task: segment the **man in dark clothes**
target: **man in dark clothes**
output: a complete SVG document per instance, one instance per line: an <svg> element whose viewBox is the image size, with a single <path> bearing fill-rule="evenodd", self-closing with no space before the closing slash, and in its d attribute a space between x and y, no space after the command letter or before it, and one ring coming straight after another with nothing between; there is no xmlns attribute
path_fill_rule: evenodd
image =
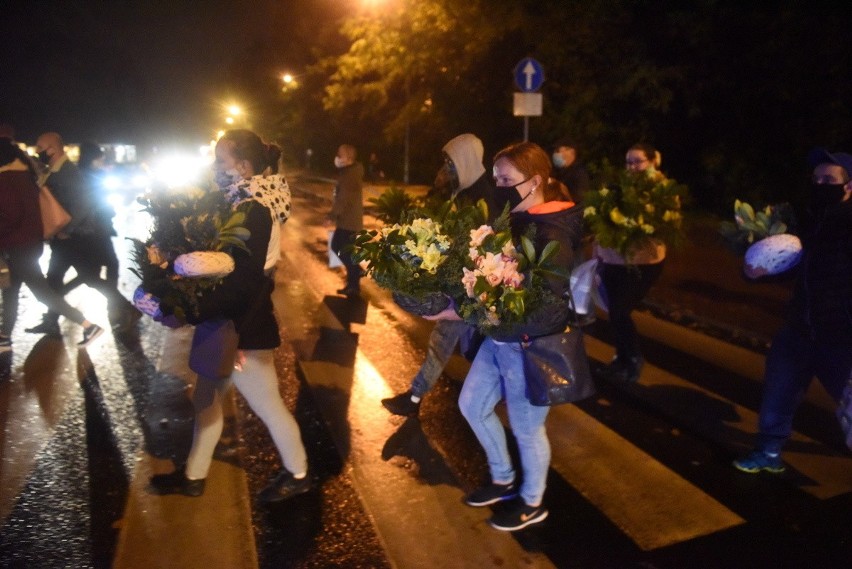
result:
<svg viewBox="0 0 852 569"><path fill-rule="evenodd" d="M553 145L552 159L554 168L552 176L566 185L575 203L582 203L583 196L590 187L590 177L584 165L578 160L576 143L568 138L562 138Z"/></svg>

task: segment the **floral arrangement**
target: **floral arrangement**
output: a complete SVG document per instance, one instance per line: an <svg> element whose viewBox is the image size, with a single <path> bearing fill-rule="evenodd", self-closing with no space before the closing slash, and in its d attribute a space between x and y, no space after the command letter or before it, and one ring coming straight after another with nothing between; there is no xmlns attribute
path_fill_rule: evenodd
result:
<svg viewBox="0 0 852 569"><path fill-rule="evenodd" d="M719 231L736 252L743 253L750 245L767 237L787 233L793 222L793 213L790 205L786 203L766 206L762 209L756 209L744 201L735 200L734 207L734 221L724 221L720 223Z"/></svg>
<svg viewBox="0 0 852 569"><path fill-rule="evenodd" d="M182 323L186 323L188 315L198 315L198 302L201 295L216 286L224 275L233 269L233 262L225 251L232 248L246 249L245 242L251 234L244 226L245 213L234 212L222 192L205 190L195 187L180 188L158 189L142 196L137 200L151 217L153 222L149 238L144 242L134 239L133 259L136 266L132 270L142 281L134 297L134 303L144 312L156 318L161 317L165 306Z"/></svg>
<svg viewBox="0 0 852 569"><path fill-rule="evenodd" d="M484 225L470 231L469 250L461 281L464 287L465 295L460 303L459 310L461 317L487 335L523 322L529 313L542 306L557 301L544 280L545 276L557 276L568 280L568 273L552 265L551 260L558 252L560 245L555 240L548 243L538 257L533 244L534 231L520 238L520 250L515 246L508 224L508 215L505 211L492 226Z"/></svg>
<svg viewBox="0 0 852 569"><path fill-rule="evenodd" d="M399 213L399 222L387 225L378 230L365 230L357 233L353 249L353 257L357 262L366 261L366 272L380 286L394 292L394 298L405 309L418 314L428 314L443 310L452 299L462 296L462 288L457 276L461 274L470 229L484 222L487 216L484 204L460 208L451 202L445 202L437 211L418 207L407 208Z"/></svg>
<svg viewBox="0 0 852 569"><path fill-rule="evenodd" d="M598 189L587 192L584 199L584 219L600 245L618 251L629 262L633 253L642 247L652 239L661 241L667 245L677 245L683 240L681 207L688 197L687 187L670 179L649 177L641 173L622 172L616 178L615 183L604 185Z"/></svg>

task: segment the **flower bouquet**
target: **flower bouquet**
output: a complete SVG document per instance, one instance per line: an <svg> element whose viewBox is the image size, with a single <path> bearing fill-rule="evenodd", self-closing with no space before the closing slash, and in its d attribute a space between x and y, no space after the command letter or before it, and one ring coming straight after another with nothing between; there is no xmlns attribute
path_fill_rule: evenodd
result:
<svg viewBox="0 0 852 569"><path fill-rule="evenodd" d="M653 179L641 173L621 172L614 183L586 193L584 201L584 219L600 245L615 250L629 262L634 253L653 240L661 241L667 245L677 245L683 240L681 205L688 197L687 187L670 179Z"/></svg>
<svg viewBox="0 0 852 569"><path fill-rule="evenodd" d="M793 220L793 214L789 204L769 205L758 211L748 203L736 200L734 206L734 222L724 221L720 224L719 231L737 252L745 252L745 272L751 278L782 273L795 266L801 258L802 246L798 237L787 232Z"/></svg>
<svg viewBox="0 0 852 569"><path fill-rule="evenodd" d="M462 289L459 279L466 251L467 235L471 228L483 222L487 215L483 205L459 208L447 201L436 212L420 208L408 209L400 215L401 221L377 230L363 230L356 236L352 256L357 262L366 261L366 272L380 286L392 291L395 302L407 311L419 315L435 314L448 307L452 299L462 296Z"/></svg>
<svg viewBox="0 0 852 569"><path fill-rule="evenodd" d="M520 250L515 246L508 224L508 215L504 212L492 226L484 225L470 231L468 254L461 281L464 287L465 294L460 303L459 311L462 318L486 335L501 331L523 322L528 314L540 307L552 304L558 300L547 285L544 278L552 275L568 280L567 272L551 265L551 260L559 251L560 243L552 241L545 246L540 255L536 254L532 235L523 235L520 239Z"/></svg>
<svg viewBox="0 0 852 569"><path fill-rule="evenodd" d="M198 316L198 302L202 294L216 286L222 278L234 269L233 260L226 250L233 247L245 249L245 241L251 235L243 226L246 216L241 212L234 212L222 192L191 188L158 189L137 199L151 217L153 222L149 238L144 242L134 239L133 259L136 266L131 270L142 280L134 295L134 304L143 312L160 321L165 313L172 313L180 323L187 323L187 316Z"/></svg>

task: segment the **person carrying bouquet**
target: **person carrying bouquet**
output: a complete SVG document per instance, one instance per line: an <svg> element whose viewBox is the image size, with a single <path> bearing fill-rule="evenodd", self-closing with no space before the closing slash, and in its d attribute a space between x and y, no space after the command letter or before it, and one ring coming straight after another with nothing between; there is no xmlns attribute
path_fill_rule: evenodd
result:
<svg viewBox="0 0 852 569"><path fill-rule="evenodd" d="M666 244L658 239L650 238L632 249L629 258L614 249L595 244L594 255L599 259L601 280L607 296L609 319L615 339L615 356L603 372L609 379L631 383L638 382L644 362L639 343L639 338L631 313L639 304L662 273L666 252ZM666 176L658 170L661 161L659 152L647 144L636 144L626 152L625 167L628 172L637 175L643 175L654 181L664 181Z"/></svg>
<svg viewBox="0 0 852 569"><path fill-rule="evenodd" d="M551 178L551 164L547 153L535 143L523 142L506 147L495 155L493 170L496 186L495 195L498 208L509 203L511 232L515 243L535 224L534 247L539 255L548 243L555 240L560 246L551 264L565 272L565 277L548 277L544 286L552 295L552 302L529 303L521 321L517 324L497 326L486 338L473 361L460 395L459 406L487 455L491 482L466 496L465 504L475 507L482 507L509 500L507 507L496 512L488 521L494 528L505 531L515 531L543 521L549 513L542 504L551 453L544 423L550 407L533 405L528 398L521 343L529 339L559 333L565 329L571 313L569 302L563 296L569 288L568 275L582 238L583 216L581 208L571 201L566 186ZM504 428L494 409L503 397L506 402L510 425L518 444L523 477L519 485L509 452ZM451 307L433 318L460 319Z"/></svg>
<svg viewBox="0 0 852 569"><path fill-rule="evenodd" d="M214 166L218 183L235 209L246 214L245 228L251 232L245 243L247 250L232 248L235 267L215 288L204 294L199 303L198 316L192 316L191 323L224 318L233 320L239 333L239 354L232 376L222 379L199 376L193 397L195 420L193 442L185 466L171 473L152 476L151 481L152 490L161 494L179 493L190 496L202 495L214 451L223 429L222 399L231 381L267 427L283 462L283 467L274 480L258 494L258 499L265 503L277 502L309 490L311 486L305 450L298 425L281 398L273 357L274 349L281 343L271 298L274 283L270 276L280 256L280 226L290 215L290 193L286 180L277 173L281 151L277 146L264 144L256 134L247 130L228 130L216 144Z"/></svg>

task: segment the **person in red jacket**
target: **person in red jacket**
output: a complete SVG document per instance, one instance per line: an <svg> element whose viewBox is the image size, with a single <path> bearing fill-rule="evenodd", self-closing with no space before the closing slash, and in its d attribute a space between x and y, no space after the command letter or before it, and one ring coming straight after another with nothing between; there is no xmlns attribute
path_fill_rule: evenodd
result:
<svg viewBox="0 0 852 569"><path fill-rule="evenodd" d="M101 327L89 321L81 312L70 305L55 291L49 286L38 264L43 251L43 229L39 205L39 189L36 183L36 175L28 158L9 138L0 138L0 253L10 269L11 287L2 290L3 307L0 334L0 352L12 350L11 336L17 319L19 290L22 283L26 284L38 300L50 309L84 327L84 337L77 345L82 348L86 347L103 332Z"/></svg>

